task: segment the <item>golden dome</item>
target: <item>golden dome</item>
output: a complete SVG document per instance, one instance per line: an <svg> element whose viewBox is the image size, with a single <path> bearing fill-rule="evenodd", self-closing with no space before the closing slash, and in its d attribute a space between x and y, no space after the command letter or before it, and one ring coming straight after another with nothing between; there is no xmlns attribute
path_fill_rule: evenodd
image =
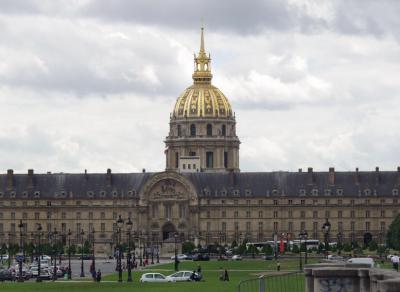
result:
<svg viewBox="0 0 400 292"><path fill-rule="evenodd" d="M201 27L201 42L199 54L194 56L194 72L192 76L194 84L186 89L178 98L174 108L173 115L174 118L218 117L223 117L225 118L232 117L232 109L227 98L225 96L219 89L211 84L212 77L210 64L211 60L210 55L205 54L204 43L204 29Z"/></svg>

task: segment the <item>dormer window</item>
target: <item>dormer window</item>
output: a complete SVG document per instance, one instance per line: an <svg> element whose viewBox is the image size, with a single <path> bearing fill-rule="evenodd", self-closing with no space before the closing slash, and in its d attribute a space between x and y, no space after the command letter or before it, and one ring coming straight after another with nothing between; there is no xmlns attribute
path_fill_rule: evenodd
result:
<svg viewBox="0 0 400 292"><path fill-rule="evenodd" d="M15 198L16 197L16 193L15 192L11 192L10 195L11 198Z"/></svg>
<svg viewBox="0 0 400 292"><path fill-rule="evenodd" d="M106 196L106 192L105 191L101 191L100 193L100 197L105 197Z"/></svg>
<svg viewBox="0 0 400 292"><path fill-rule="evenodd" d="M393 189L392 192L393 197L394 196L398 196L399 194L399 190L397 189Z"/></svg>
<svg viewBox="0 0 400 292"><path fill-rule="evenodd" d="M240 194L239 190L235 189L237 190L233 190L233 195L235 196L239 196Z"/></svg>
<svg viewBox="0 0 400 292"><path fill-rule="evenodd" d="M331 194L331 189L325 189L324 194L326 196L330 196Z"/></svg>
<svg viewBox="0 0 400 292"><path fill-rule="evenodd" d="M222 191L221 189L221 194L222 196L226 196L227 194L227 192L224 188Z"/></svg>
<svg viewBox="0 0 400 292"><path fill-rule="evenodd" d="M4 195L1 191L0 193L0 198L3 198L4 196Z"/></svg>
<svg viewBox="0 0 400 292"><path fill-rule="evenodd" d="M318 196L318 189L312 189L312 195L314 196Z"/></svg>
<svg viewBox="0 0 400 292"><path fill-rule="evenodd" d="M366 196L370 196L371 194L371 190L369 189L365 189L364 192L365 197Z"/></svg>
<svg viewBox="0 0 400 292"><path fill-rule="evenodd" d="M22 196L23 198L27 198L28 196L28 192L24 191L26 192L23 192Z"/></svg>
<svg viewBox="0 0 400 292"><path fill-rule="evenodd" d="M337 188L336 193L338 196L342 196L343 194L343 189L338 189Z"/></svg>
<svg viewBox="0 0 400 292"><path fill-rule="evenodd" d="M113 191L112 195L114 198L118 196L118 195L117 191Z"/></svg>
<svg viewBox="0 0 400 292"><path fill-rule="evenodd" d="M250 189L246 189L245 191L245 195L248 196L249 196L253 193L252 192Z"/></svg>
<svg viewBox="0 0 400 292"><path fill-rule="evenodd" d="M88 190L87 195L89 198L93 198L94 196L94 192L93 191L89 191Z"/></svg>
<svg viewBox="0 0 400 292"><path fill-rule="evenodd" d="M38 191L37 190L34 194L34 195L35 198L39 198L40 196L40 192Z"/></svg>
<svg viewBox="0 0 400 292"><path fill-rule="evenodd" d="M305 196L306 194L306 193L305 189L300 189L299 192L300 197L301 196Z"/></svg>
<svg viewBox="0 0 400 292"><path fill-rule="evenodd" d="M279 192L278 191L277 189L273 189L272 191L272 195L275 196L277 196Z"/></svg>

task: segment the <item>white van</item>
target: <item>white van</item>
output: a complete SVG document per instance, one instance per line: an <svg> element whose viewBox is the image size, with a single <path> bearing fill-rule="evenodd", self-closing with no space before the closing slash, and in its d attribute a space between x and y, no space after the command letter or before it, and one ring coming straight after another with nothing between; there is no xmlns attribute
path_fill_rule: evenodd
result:
<svg viewBox="0 0 400 292"><path fill-rule="evenodd" d="M368 258L369 257L365 258L350 258L348 261L347 259L347 263L362 264L367 264L372 268L373 268L375 264L373 258Z"/></svg>

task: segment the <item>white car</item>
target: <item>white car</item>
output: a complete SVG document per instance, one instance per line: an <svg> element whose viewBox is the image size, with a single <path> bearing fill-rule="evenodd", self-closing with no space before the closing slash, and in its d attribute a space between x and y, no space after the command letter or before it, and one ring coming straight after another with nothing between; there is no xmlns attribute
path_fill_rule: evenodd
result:
<svg viewBox="0 0 400 292"><path fill-rule="evenodd" d="M41 255L42 262L44 260L50 261L51 259L51 257L47 255Z"/></svg>
<svg viewBox="0 0 400 292"><path fill-rule="evenodd" d="M347 263L362 264L366 264L370 266L372 268L374 267L375 263L374 264L374 259L372 258L352 258L348 260L347 259Z"/></svg>
<svg viewBox="0 0 400 292"><path fill-rule="evenodd" d="M183 254L179 254L178 253L177 258L180 262L182 260L186 260L187 259L187 255ZM171 256L171 260L174 260L175 258L175 256Z"/></svg>
<svg viewBox="0 0 400 292"><path fill-rule="evenodd" d="M191 271L180 271L173 274L167 276L166 278L172 280L172 282L176 282L191 281L191 276L193 272ZM200 277L201 276L197 273L194 274L198 277Z"/></svg>
<svg viewBox="0 0 400 292"><path fill-rule="evenodd" d="M140 282L144 283L145 282L175 282L174 279L168 279L167 277L160 273L146 273L142 275L140 279Z"/></svg>
<svg viewBox="0 0 400 292"><path fill-rule="evenodd" d="M242 260L242 257L239 255L233 255L232 258L232 260Z"/></svg>

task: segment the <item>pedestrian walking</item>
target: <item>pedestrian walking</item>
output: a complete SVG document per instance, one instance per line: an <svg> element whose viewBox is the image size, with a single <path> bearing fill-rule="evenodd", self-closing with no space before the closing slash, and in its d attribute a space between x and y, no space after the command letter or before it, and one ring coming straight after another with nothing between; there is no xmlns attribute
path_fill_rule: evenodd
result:
<svg viewBox="0 0 400 292"><path fill-rule="evenodd" d="M391 261L393 266L393 269L397 271L399 270L399 263L400 259L398 255L396 253L395 255L391 257Z"/></svg>
<svg viewBox="0 0 400 292"><path fill-rule="evenodd" d="M224 281L229 281L229 277L227 269L225 269L224 274Z"/></svg>
<svg viewBox="0 0 400 292"><path fill-rule="evenodd" d="M101 271L99 268L96 275L96 281L99 282L101 281Z"/></svg>

